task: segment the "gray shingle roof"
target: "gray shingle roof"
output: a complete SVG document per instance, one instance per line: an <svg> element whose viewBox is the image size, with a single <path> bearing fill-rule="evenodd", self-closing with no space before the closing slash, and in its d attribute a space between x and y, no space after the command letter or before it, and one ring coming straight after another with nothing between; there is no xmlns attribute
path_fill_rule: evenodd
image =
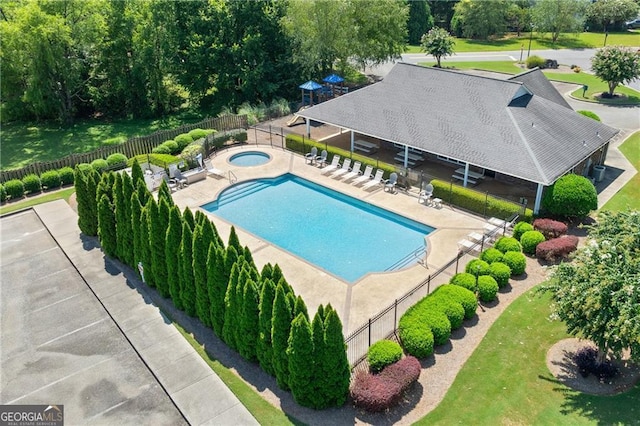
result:
<svg viewBox="0 0 640 426"><path fill-rule="evenodd" d="M613 137L617 130L574 112L565 101L559 102L551 90L556 90L549 84L544 84L540 79L546 79L538 69L517 77L526 81L502 80L398 62L383 81L298 112L300 116L381 139L406 145L436 154L468 162L476 166L531 181L549 185Z"/></svg>
<svg viewBox="0 0 640 426"><path fill-rule="evenodd" d="M541 97L565 107L571 109L570 105L568 103L549 81L546 77L538 68L535 68L509 78L508 80L524 83L527 88L537 96L541 96Z"/></svg>

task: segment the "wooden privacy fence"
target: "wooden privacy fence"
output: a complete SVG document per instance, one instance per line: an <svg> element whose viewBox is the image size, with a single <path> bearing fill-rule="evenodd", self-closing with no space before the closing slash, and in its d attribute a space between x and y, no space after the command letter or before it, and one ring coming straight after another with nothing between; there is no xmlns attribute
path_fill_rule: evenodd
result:
<svg viewBox="0 0 640 426"><path fill-rule="evenodd" d="M36 162L19 169L5 170L0 170L0 182L5 182L12 179L20 179L29 174L35 174L39 175L49 170L56 170L68 166L72 168L81 163L89 163L97 159L105 158L114 153L121 153L130 158L137 155L149 153L158 145L179 135L197 128L218 130L223 131L234 129L248 129L247 115L226 115L218 117L209 117L197 123L183 125L178 128L158 131L150 135L131 138L121 144L104 146L90 152L73 154L64 157L60 159L47 162Z"/></svg>

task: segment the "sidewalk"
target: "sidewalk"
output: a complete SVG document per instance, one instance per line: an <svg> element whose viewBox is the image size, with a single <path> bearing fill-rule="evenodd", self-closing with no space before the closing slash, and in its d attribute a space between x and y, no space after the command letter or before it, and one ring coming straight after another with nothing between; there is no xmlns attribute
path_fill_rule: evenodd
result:
<svg viewBox="0 0 640 426"><path fill-rule="evenodd" d="M157 298L162 299L116 262L105 257L97 245L97 239L84 237L77 228L77 215L65 201L60 200L33 207L35 211L66 255L74 265L143 361L188 422L193 425L257 425L257 421L190 345L155 304Z"/></svg>

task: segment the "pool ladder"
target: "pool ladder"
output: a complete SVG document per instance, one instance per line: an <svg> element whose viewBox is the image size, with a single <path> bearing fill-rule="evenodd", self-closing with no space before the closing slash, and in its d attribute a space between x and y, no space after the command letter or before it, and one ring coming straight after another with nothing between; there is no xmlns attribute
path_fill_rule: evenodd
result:
<svg viewBox="0 0 640 426"><path fill-rule="evenodd" d="M234 171L229 170L229 180L230 184L234 184L238 180L237 176L232 172Z"/></svg>
<svg viewBox="0 0 640 426"><path fill-rule="evenodd" d="M385 271L391 271L400 269L405 267L415 262L417 263L416 259L420 260L420 258L424 256L425 251L425 247L420 247L411 252L402 258L392 265L385 269Z"/></svg>

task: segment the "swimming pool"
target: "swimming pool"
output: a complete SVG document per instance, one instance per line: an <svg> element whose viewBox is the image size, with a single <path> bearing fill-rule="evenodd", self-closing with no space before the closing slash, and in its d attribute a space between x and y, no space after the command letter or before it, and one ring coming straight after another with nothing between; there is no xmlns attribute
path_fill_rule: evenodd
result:
<svg viewBox="0 0 640 426"><path fill-rule="evenodd" d="M237 166L242 166L244 167L261 165L267 163L270 159L269 154L263 152L257 151L248 151L232 155L229 159L230 163Z"/></svg>
<svg viewBox="0 0 640 426"><path fill-rule="evenodd" d="M253 180L232 186L221 193L218 199L201 207L207 211L287 251L348 282L354 282L371 272L380 272L400 269L416 263L425 248L425 236L435 229L428 226L290 174L285 174L275 178Z"/></svg>

